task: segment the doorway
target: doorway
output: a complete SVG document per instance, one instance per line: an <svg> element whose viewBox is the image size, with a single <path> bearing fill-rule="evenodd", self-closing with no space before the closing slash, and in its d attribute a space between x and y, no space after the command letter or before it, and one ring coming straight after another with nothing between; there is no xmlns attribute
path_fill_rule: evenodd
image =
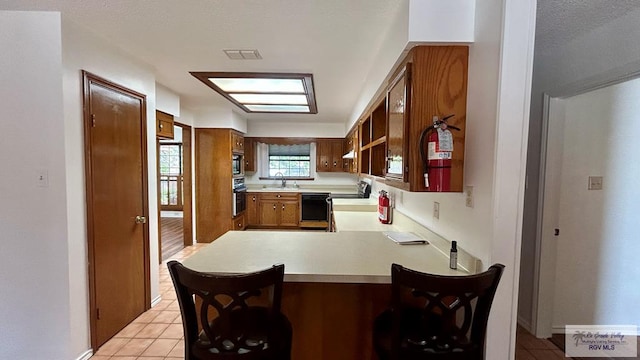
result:
<svg viewBox="0 0 640 360"><path fill-rule="evenodd" d="M147 186L146 96L87 72L83 70L84 95L85 171L87 212L91 341L93 349L97 349L125 326L150 307L149 231L147 222L148 212Z"/></svg>
<svg viewBox="0 0 640 360"><path fill-rule="evenodd" d="M640 92L640 79L636 78L583 91L566 98L546 98L548 114L545 118L547 132L544 155L543 200L540 207L538 270L536 308L533 315L536 321L536 336L543 337L564 333L564 325L640 324L640 311L630 305L640 301L640 292L638 286L630 286L640 275L637 259L640 247L637 241L637 214L640 210L637 179L640 174L640 164L635 160L640 154L640 107L636 104Z"/></svg>
<svg viewBox="0 0 640 360"><path fill-rule="evenodd" d="M191 149L191 127L177 122L174 125L174 139L159 139L157 144L158 158L159 227L159 234L160 262L166 261L185 247L193 244L192 226Z"/></svg>

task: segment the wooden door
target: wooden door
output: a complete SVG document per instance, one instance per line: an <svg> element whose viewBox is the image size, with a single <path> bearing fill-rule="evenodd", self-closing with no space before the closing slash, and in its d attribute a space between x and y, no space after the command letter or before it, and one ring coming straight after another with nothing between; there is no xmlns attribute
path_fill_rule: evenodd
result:
<svg viewBox="0 0 640 360"><path fill-rule="evenodd" d="M247 217L247 225L251 226L259 224L258 199L259 195L256 193L247 193L247 207L246 211Z"/></svg>
<svg viewBox="0 0 640 360"><path fill-rule="evenodd" d="M259 222L261 226L278 226L278 222L279 214L277 211L277 207L278 203L274 200L258 200L259 210L259 218L260 216Z"/></svg>
<svg viewBox="0 0 640 360"><path fill-rule="evenodd" d="M278 205L278 210L280 213L280 219L279 226L288 226L295 227L299 226L300 215L299 206L299 202L296 200L282 200Z"/></svg>
<svg viewBox="0 0 640 360"><path fill-rule="evenodd" d="M95 350L142 313L150 307L148 230L147 177L146 144L146 97L88 73L84 72L85 149L88 241L89 254L91 326L92 345Z"/></svg>

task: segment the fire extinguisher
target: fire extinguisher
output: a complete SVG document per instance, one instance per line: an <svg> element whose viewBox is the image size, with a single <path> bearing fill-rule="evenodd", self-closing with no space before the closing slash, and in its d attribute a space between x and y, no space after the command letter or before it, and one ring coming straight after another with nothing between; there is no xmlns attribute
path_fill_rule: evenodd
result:
<svg viewBox="0 0 640 360"><path fill-rule="evenodd" d="M454 115L452 114L440 119L436 116L433 117L433 124L422 131L419 144L425 182L425 186L428 191L439 192L443 192L450 191L451 179L451 172L453 145L453 137L449 129L460 131L460 129L445 122ZM425 152L425 138L427 141L427 148Z"/></svg>
<svg viewBox="0 0 640 360"><path fill-rule="evenodd" d="M390 224L390 200L388 196L386 191L382 190L379 192L378 205L378 217L380 222L384 224Z"/></svg>

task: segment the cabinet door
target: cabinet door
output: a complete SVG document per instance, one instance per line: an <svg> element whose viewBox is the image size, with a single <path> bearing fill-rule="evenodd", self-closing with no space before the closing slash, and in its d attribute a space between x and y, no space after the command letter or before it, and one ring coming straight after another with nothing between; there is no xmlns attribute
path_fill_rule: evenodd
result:
<svg viewBox="0 0 640 360"><path fill-rule="evenodd" d="M246 211L247 219L247 225L251 226L258 225L260 220L259 216L258 207L259 195L256 193L247 193L247 207Z"/></svg>
<svg viewBox="0 0 640 360"><path fill-rule="evenodd" d="M279 203L280 221L280 226L288 226L295 227L299 226L300 215L299 206L299 202L296 200L287 200Z"/></svg>
<svg viewBox="0 0 640 360"><path fill-rule="evenodd" d="M342 156L344 155L343 150L343 140L331 140L331 171L336 172L341 172L345 171L343 165Z"/></svg>
<svg viewBox="0 0 640 360"><path fill-rule="evenodd" d="M244 169L245 171L254 172L256 171L256 143L254 138L244 138L244 162L245 160Z"/></svg>
<svg viewBox="0 0 640 360"><path fill-rule="evenodd" d="M409 62L406 67L393 82L388 93L388 113L387 148L387 154L386 177L401 180L406 182L408 177L407 158L407 144L405 141L408 128L407 124L407 120L409 113L410 89L410 78L411 70Z"/></svg>
<svg viewBox="0 0 640 360"><path fill-rule="evenodd" d="M232 151L242 153L244 150L244 137L238 133L232 132L231 135L231 145Z"/></svg>
<svg viewBox="0 0 640 360"><path fill-rule="evenodd" d="M264 200L258 200L259 221L259 225L264 226L278 226L279 211L278 210L278 202L274 201Z"/></svg>
<svg viewBox="0 0 640 360"><path fill-rule="evenodd" d="M232 220L231 230L238 230L240 231L245 229L246 225L246 219L245 214L240 214L242 215L239 215L233 219Z"/></svg>
<svg viewBox="0 0 640 360"><path fill-rule="evenodd" d="M174 139L174 129L173 125L174 119L172 115L156 110L156 122L157 126L156 129L158 138L167 139Z"/></svg>
<svg viewBox="0 0 640 360"><path fill-rule="evenodd" d="M331 143L327 140L318 140L316 143L316 171L321 172L328 172L332 170L331 164L330 163L332 159L331 156Z"/></svg>

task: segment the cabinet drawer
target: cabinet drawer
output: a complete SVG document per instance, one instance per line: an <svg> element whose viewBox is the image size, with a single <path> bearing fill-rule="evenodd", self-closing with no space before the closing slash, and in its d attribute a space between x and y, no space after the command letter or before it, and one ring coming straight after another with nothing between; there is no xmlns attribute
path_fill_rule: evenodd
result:
<svg viewBox="0 0 640 360"><path fill-rule="evenodd" d="M156 111L156 127L157 137L165 139L174 139L174 128L173 126L174 120L172 115L158 111Z"/></svg>
<svg viewBox="0 0 640 360"><path fill-rule="evenodd" d="M297 200L299 195L298 193L282 193L276 192L278 193L262 193L260 194L260 198L266 200L278 200L276 201L285 200Z"/></svg>
<svg viewBox="0 0 640 360"><path fill-rule="evenodd" d="M236 216L233 220L232 218L232 223L231 230L244 230L246 227L246 218L244 212L243 214Z"/></svg>

